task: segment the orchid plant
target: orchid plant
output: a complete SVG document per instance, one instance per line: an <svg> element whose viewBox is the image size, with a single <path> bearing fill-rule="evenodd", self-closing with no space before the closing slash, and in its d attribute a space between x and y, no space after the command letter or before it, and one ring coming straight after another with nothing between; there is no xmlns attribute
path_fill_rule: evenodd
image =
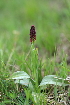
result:
<svg viewBox="0 0 70 105"><path fill-rule="evenodd" d="M34 104L38 104L40 105L42 104L44 99L45 99L44 96L45 96L42 92L41 94L41 90L42 90L46 89L48 85L53 85L58 86L56 85L61 86L65 86L70 85L70 81L69 83L68 80L58 77L60 76L52 75L47 75L44 77L42 77L42 73L41 70L42 72L42 67L41 60L39 60L38 53L38 48L35 48L34 44L36 39L36 32L35 27L36 26L32 25L30 31L30 35L29 33L30 37L31 47L30 49L29 60L30 61L29 66L27 65L30 71L29 73L25 72L24 70L20 71L14 72L9 79L13 79L16 85L18 91L18 89L19 85L17 84L20 84L24 86L28 87L28 90L25 89L26 95L28 98L28 100L30 95L32 95ZM46 103L43 104L46 105ZM29 96L28 95L29 92Z"/></svg>

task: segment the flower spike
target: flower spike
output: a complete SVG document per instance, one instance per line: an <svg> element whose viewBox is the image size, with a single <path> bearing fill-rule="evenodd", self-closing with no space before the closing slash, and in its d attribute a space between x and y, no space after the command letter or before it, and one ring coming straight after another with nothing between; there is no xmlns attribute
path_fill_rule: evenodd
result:
<svg viewBox="0 0 70 105"><path fill-rule="evenodd" d="M36 33L34 25L32 25L30 31L30 41L32 45L32 41L33 43L36 39Z"/></svg>

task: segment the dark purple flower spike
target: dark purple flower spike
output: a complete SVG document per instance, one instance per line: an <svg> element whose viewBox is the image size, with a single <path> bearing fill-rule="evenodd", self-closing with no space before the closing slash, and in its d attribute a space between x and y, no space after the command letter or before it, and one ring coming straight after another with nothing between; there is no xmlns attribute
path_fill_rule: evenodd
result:
<svg viewBox="0 0 70 105"><path fill-rule="evenodd" d="M32 45L32 41L33 43L36 39L36 33L34 25L32 25L30 31L30 41Z"/></svg>

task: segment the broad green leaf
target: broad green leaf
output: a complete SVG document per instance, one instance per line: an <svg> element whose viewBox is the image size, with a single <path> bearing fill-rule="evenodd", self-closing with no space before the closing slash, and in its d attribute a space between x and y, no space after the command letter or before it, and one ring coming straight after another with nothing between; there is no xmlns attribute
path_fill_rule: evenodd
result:
<svg viewBox="0 0 70 105"><path fill-rule="evenodd" d="M25 79L27 78L25 78L21 80L16 79L18 80L15 80L15 83L19 83L19 84L27 86L32 90L34 90L33 84L31 83L30 78Z"/></svg>
<svg viewBox="0 0 70 105"><path fill-rule="evenodd" d="M32 84L29 78L27 79L25 78L21 80L15 80L15 83L19 83L19 84L27 86L32 85Z"/></svg>
<svg viewBox="0 0 70 105"><path fill-rule="evenodd" d="M9 79L17 79L20 80L18 79L30 78L30 77L26 72L22 71L16 71L18 72L14 72Z"/></svg>
<svg viewBox="0 0 70 105"><path fill-rule="evenodd" d="M48 84L59 85L60 86L65 85L63 86L70 84L68 82L63 79L58 77L55 75L49 75L45 76L42 80L40 84L40 86L43 86Z"/></svg>

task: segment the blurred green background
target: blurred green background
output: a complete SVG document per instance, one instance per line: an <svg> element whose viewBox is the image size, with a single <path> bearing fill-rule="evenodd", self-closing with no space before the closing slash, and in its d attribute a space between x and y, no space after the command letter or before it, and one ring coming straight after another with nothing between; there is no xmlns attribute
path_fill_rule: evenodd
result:
<svg viewBox="0 0 70 105"><path fill-rule="evenodd" d="M5 55L7 55L11 52L11 48L12 50L14 46L16 48L14 49L18 52L16 53L22 54L23 52L26 53L29 51L30 47L30 41L29 37L30 29L31 25L34 25L36 27L36 31L37 39L35 45L35 46L39 48L39 53L42 55L47 53L47 51L49 55L51 55L55 52L57 44L59 43L61 33L63 33L68 37L69 37L70 31L70 0L0 0L0 49L2 49L3 50Z"/></svg>

